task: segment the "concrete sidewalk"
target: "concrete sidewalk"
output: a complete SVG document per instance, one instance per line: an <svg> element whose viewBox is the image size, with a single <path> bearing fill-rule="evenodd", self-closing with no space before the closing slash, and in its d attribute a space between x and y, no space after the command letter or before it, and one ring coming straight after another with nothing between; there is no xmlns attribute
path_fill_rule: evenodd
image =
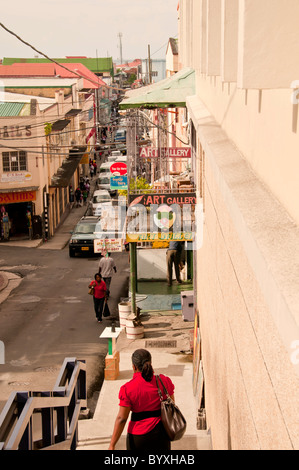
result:
<svg viewBox="0 0 299 470"><path fill-rule="evenodd" d="M145 327L145 337L142 339L128 340L123 329L116 343L116 348L120 353L120 372L117 380L104 380L95 412L93 418L79 421L79 443L78 450L107 450L109 445L114 426L114 422L118 411L118 394L121 386L132 378L133 374L131 360L131 356L135 349L142 348L150 350L152 357L155 373L160 373L170 376L175 386L175 400L185 416L187 423L187 431L181 440L172 443L172 450L211 450L211 440L208 431L199 431L196 426L197 414L197 407L193 391L193 366L192 355L190 351L190 340L193 323L184 322L180 313L164 312L152 314L149 312L142 318L142 322ZM129 420L117 445L115 450L126 450L126 431Z"/></svg>

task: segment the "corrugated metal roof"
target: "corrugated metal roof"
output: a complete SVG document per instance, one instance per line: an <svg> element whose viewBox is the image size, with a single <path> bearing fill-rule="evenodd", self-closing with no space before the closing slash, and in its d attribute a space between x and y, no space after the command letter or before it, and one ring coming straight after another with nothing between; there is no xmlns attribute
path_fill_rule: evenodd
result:
<svg viewBox="0 0 299 470"><path fill-rule="evenodd" d="M4 103L0 103L0 117L19 116L21 113L25 105L27 104L23 103L12 103L6 102Z"/></svg>
<svg viewBox="0 0 299 470"><path fill-rule="evenodd" d="M17 63L9 65L0 65L0 77L7 78L21 78L28 77L32 78L36 77L43 78L47 77L76 78L80 75L83 79L83 88L88 89L95 89L100 86L104 86L105 82L87 67L81 63L61 63L62 66L52 63ZM70 71L66 70L64 67L68 68Z"/></svg>
<svg viewBox="0 0 299 470"><path fill-rule="evenodd" d="M80 63L86 66L90 70L95 73L106 72L113 72L113 62L112 57L100 58L90 58L69 57L65 58L54 58L55 61L61 63ZM37 59L31 58L10 58L4 57L2 63L4 65L10 65L16 63L49 63L49 59L35 58Z"/></svg>
<svg viewBox="0 0 299 470"><path fill-rule="evenodd" d="M51 76L55 75L55 69L54 64L49 63L45 64L31 64L18 63L10 65L0 65L0 76L5 77L13 77L20 76L18 77L26 76L24 77L33 76L38 76L42 77L47 76Z"/></svg>
<svg viewBox="0 0 299 470"><path fill-rule="evenodd" d="M126 98L120 102L119 107L121 110L135 108L145 108L149 109L175 107L186 107L186 98L195 94L196 87L195 80L195 73L193 69L189 68L185 68L172 76L159 82L135 90L131 90L126 94Z"/></svg>

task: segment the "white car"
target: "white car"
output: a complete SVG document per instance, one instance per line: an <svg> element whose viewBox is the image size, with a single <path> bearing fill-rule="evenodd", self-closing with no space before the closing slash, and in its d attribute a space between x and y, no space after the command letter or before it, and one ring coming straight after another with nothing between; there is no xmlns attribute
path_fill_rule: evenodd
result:
<svg viewBox="0 0 299 470"><path fill-rule="evenodd" d="M111 196L115 196L116 194L116 190L112 189L111 191L110 182L110 178L112 175L111 173L105 172L100 174L96 181L96 186L98 190L107 190Z"/></svg>
<svg viewBox="0 0 299 470"><path fill-rule="evenodd" d="M90 203L91 203L92 209L92 214L100 216L101 208L101 207L109 205L112 205L112 199L108 191L106 190L96 190L94 193Z"/></svg>
<svg viewBox="0 0 299 470"><path fill-rule="evenodd" d="M99 169L99 176L102 176L100 175L107 173L105 174L109 173L110 175L110 168L113 162L104 162L106 163L102 163Z"/></svg>

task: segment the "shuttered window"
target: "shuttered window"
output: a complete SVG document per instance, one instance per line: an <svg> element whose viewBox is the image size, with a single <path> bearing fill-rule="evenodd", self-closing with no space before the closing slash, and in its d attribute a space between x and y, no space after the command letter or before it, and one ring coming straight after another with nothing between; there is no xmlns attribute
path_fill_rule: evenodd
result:
<svg viewBox="0 0 299 470"><path fill-rule="evenodd" d="M3 152L2 155L2 164L3 172L28 171L27 170L27 152L23 151L14 151L10 152Z"/></svg>

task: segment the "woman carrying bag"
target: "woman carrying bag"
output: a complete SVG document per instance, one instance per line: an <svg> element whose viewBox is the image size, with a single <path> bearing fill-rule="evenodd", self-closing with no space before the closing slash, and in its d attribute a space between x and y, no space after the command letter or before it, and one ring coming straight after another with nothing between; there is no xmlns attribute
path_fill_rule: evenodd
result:
<svg viewBox="0 0 299 470"><path fill-rule="evenodd" d="M116 418L112 437L110 443L109 450L113 450L121 435L131 411L132 415L128 426L127 443L127 450L142 450L169 451L171 447L171 443L162 423L161 418L161 402L157 387L156 378L152 367L151 354L146 349L138 349L132 354L133 379L120 388L119 397L119 411ZM170 397L174 402L174 386L170 378L161 374L161 377Z"/></svg>
<svg viewBox="0 0 299 470"><path fill-rule="evenodd" d="M106 285L102 278L101 274L97 273L96 273L94 277L96 279L89 284L90 294L93 295L94 308L97 320L100 324L102 321L102 315L103 309L105 302L107 299L107 290Z"/></svg>

